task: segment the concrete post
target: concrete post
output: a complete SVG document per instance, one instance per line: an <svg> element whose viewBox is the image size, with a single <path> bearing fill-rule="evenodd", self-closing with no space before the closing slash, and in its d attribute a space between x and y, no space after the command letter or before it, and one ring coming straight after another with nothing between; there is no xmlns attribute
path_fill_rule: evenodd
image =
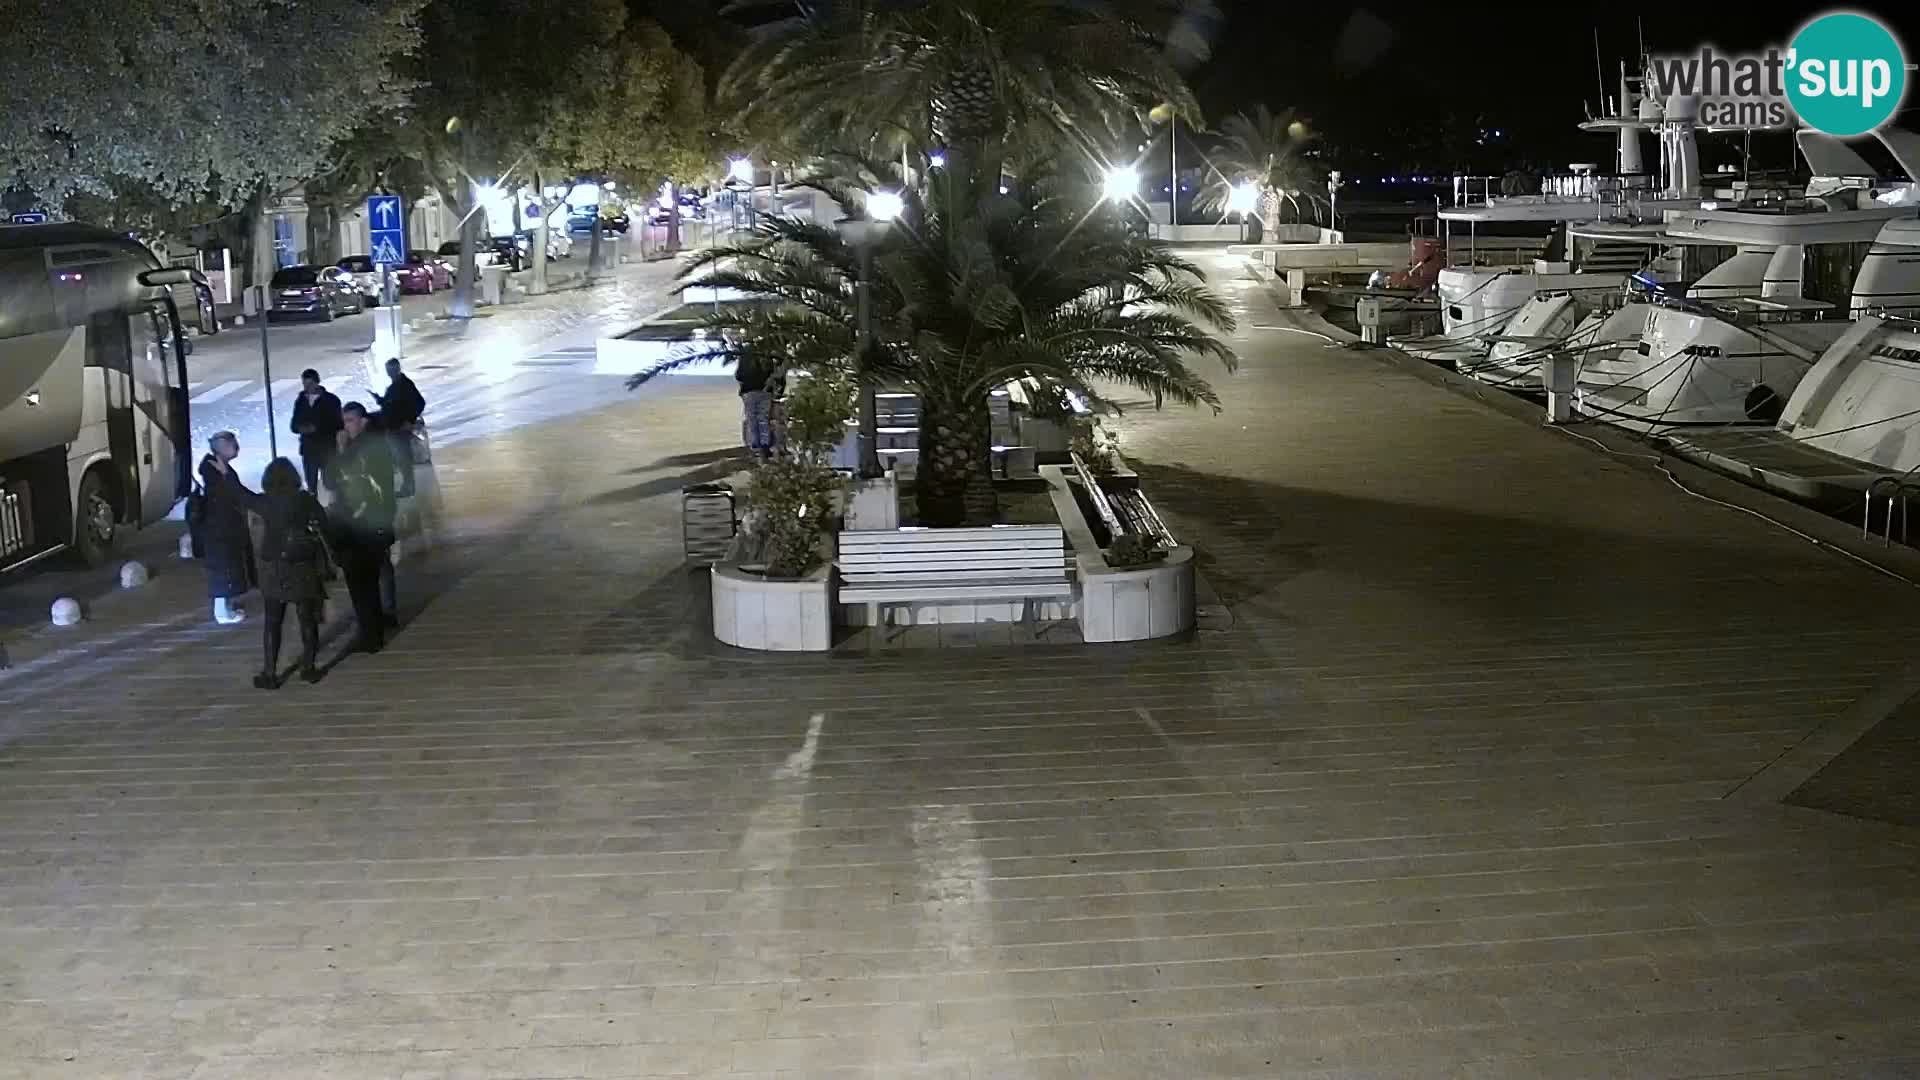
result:
<svg viewBox="0 0 1920 1080"><path fill-rule="evenodd" d="M1543 379L1547 393L1547 421L1553 424L1569 424L1573 418L1573 402L1576 383L1576 363L1573 354L1560 350L1554 350L1548 354L1543 363Z"/></svg>

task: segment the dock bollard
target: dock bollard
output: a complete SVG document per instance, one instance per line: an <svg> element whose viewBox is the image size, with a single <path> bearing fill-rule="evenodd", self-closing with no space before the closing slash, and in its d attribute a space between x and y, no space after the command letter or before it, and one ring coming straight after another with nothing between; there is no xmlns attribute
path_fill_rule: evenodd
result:
<svg viewBox="0 0 1920 1080"><path fill-rule="evenodd" d="M1574 357L1570 353L1555 349L1544 359L1543 378L1547 395L1547 422L1555 424L1571 423L1573 416L1572 404L1576 381Z"/></svg>

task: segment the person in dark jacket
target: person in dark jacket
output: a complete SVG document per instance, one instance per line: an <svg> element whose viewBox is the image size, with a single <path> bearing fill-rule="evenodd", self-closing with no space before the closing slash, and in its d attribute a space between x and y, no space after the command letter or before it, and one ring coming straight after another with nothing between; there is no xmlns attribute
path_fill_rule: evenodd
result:
<svg viewBox="0 0 1920 1080"><path fill-rule="evenodd" d="M400 473L399 497L411 497L414 492L413 434L427 404L415 383L406 375L398 358L390 358L386 363L386 371L390 381L386 393L373 395L381 407L376 426L385 431L390 439L393 458Z"/></svg>
<svg viewBox="0 0 1920 1080"><path fill-rule="evenodd" d="M357 628L356 649L375 654L383 647L386 628L394 623L394 583L391 556L396 515L396 477L390 441L384 433L372 430L366 408L356 401L343 406L344 429L340 436L340 450L329 466L328 483L337 496L329 515L331 535L355 613Z"/></svg>
<svg viewBox="0 0 1920 1080"><path fill-rule="evenodd" d="M247 512L255 494L242 483L232 465L239 453L237 438L231 431L222 431L209 438L209 453L202 459L198 470L204 494L204 515L199 527L214 618L220 624L229 625L243 621L246 614L233 601L250 590L254 583L254 561Z"/></svg>
<svg viewBox="0 0 1920 1080"><path fill-rule="evenodd" d="M317 494L319 490L319 478L337 448L337 433L342 429L341 404L338 398L324 387L316 370L308 369L302 372L302 391L294 403L291 429L298 437L307 490Z"/></svg>
<svg viewBox="0 0 1920 1080"><path fill-rule="evenodd" d="M736 366L736 375L743 412L743 442L754 457L764 459L772 456L774 447L773 416L775 398L779 387L778 371L755 355L742 356Z"/></svg>
<svg viewBox="0 0 1920 1080"><path fill-rule="evenodd" d="M323 538L327 518L315 496L302 488L301 474L288 459L278 457L267 467L262 479L262 494L252 497L251 507L265 522L260 569L260 586L264 601L263 667L252 683L261 690L279 687L279 661L287 606L295 606L302 646L300 669L302 678L310 684L320 679L317 659L323 606L325 601L326 555Z"/></svg>

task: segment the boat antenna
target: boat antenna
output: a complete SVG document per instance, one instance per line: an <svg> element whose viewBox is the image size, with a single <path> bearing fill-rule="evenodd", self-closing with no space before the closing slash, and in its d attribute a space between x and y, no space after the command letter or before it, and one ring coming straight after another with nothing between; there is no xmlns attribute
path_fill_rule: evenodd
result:
<svg viewBox="0 0 1920 1080"><path fill-rule="evenodd" d="M1636 14L1636 27L1639 44L1639 51L1642 64L1646 64L1647 54L1644 35L1644 26L1642 17Z"/></svg>
<svg viewBox="0 0 1920 1080"><path fill-rule="evenodd" d="M1600 105L1603 115L1607 112L1607 95L1605 83L1604 69L1601 60L1600 38L1597 23L1593 28L1594 48L1596 67L1596 81L1600 97Z"/></svg>

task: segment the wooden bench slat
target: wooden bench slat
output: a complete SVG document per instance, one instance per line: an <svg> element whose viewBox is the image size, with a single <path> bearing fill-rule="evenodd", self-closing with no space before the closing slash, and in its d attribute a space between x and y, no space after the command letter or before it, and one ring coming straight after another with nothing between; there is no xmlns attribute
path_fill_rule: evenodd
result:
<svg viewBox="0 0 1920 1080"><path fill-rule="evenodd" d="M1024 580L1067 579L1068 575L1062 567L1048 567L983 569L947 568L924 568L909 572L841 574L841 579L849 584L883 581L888 582L909 582L917 580L995 580L1003 578Z"/></svg>
<svg viewBox="0 0 1920 1080"><path fill-rule="evenodd" d="M1064 534L1060 527L1040 525L950 529L908 529L841 532L838 541L839 597L843 602L864 603L877 611L879 605L893 603L1061 599L1074 595Z"/></svg>

